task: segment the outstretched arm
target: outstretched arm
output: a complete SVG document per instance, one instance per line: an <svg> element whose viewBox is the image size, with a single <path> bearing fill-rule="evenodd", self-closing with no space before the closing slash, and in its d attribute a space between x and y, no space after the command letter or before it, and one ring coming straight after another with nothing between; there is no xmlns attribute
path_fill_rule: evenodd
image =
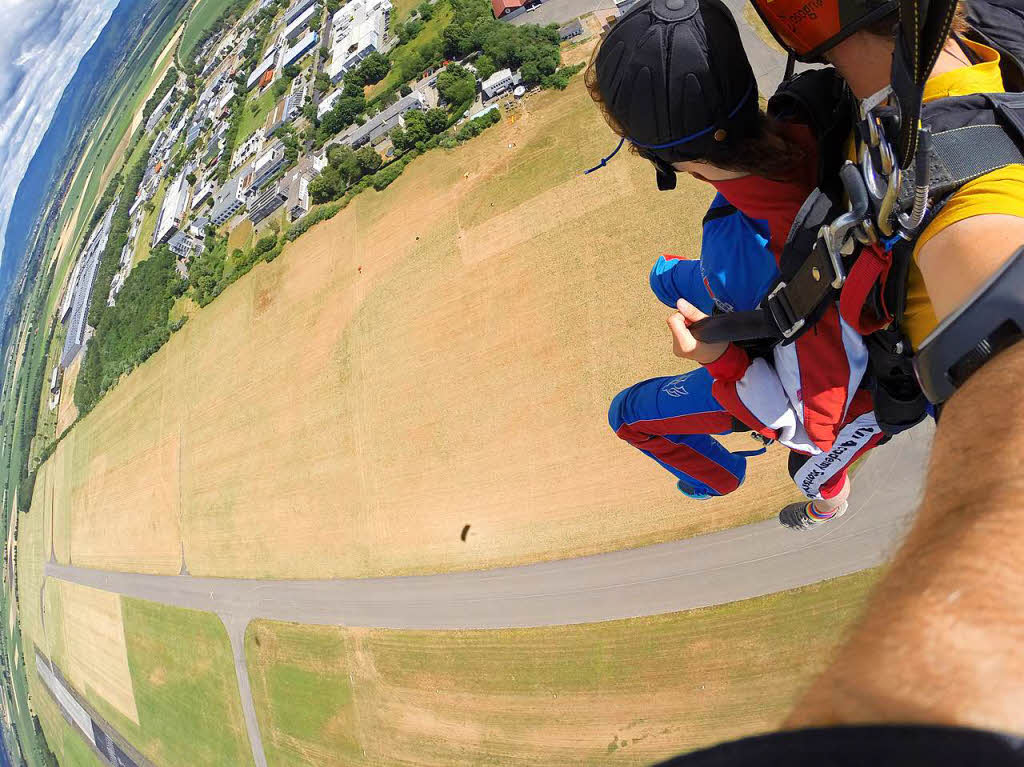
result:
<svg viewBox="0 0 1024 767"><path fill-rule="evenodd" d="M1024 734L1024 520L1024 399L1018 395L1024 375L1024 343L1018 343L986 364L947 403L935 439L923 502L911 532L871 600L865 615L829 669L817 680L785 725L792 728L850 724L885 723L923 723L969 726Z"/></svg>

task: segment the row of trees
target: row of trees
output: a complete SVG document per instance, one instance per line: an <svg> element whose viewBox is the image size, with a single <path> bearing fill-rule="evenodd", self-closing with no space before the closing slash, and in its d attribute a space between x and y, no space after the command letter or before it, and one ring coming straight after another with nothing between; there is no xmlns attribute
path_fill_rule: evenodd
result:
<svg viewBox="0 0 1024 767"><path fill-rule="evenodd" d="M194 72L196 68L196 58L210 40L215 39L225 30L233 26L245 11L246 7L250 4L250 0L236 0L226 7L218 17L204 32L199 38L188 55L187 59L181 62L183 67Z"/></svg>
<svg viewBox="0 0 1024 767"><path fill-rule="evenodd" d="M502 68L519 69L525 82L532 84L540 84L544 76L554 74L560 63L558 26L514 25L500 22L493 18L490 3L485 0L450 0L454 10L453 22L442 33L444 55L448 58L461 58L475 51L482 52L475 65L482 80Z"/></svg>
<svg viewBox="0 0 1024 767"><path fill-rule="evenodd" d="M144 106L142 122L145 124L153 112L177 81L178 74L176 69L172 66L165 75L151 97Z"/></svg>
<svg viewBox="0 0 1024 767"><path fill-rule="evenodd" d="M74 393L75 403L82 415L91 410L106 391L113 387L121 376L129 372L159 349L170 337L169 313L176 297L184 292L186 284L177 273L175 267L176 258L165 244L155 248L148 259L136 265L129 274L114 306L104 311L82 362Z"/></svg>

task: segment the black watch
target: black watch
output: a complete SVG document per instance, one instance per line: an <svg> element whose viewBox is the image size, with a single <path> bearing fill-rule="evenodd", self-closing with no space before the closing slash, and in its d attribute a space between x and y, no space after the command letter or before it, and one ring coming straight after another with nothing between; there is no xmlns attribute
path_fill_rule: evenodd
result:
<svg viewBox="0 0 1024 767"><path fill-rule="evenodd" d="M942 321L923 343L914 360L915 373L925 396L934 404L940 404L949 398L971 375L999 352L1011 346L1024 336L1024 245L961 307Z"/></svg>

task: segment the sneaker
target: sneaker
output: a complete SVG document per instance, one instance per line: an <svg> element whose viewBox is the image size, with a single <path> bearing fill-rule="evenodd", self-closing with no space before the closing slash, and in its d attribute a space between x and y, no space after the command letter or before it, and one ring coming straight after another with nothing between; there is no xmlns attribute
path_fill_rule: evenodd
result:
<svg viewBox="0 0 1024 767"><path fill-rule="evenodd" d="M784 526L796 530L805 530L814 528L822 524L842 516L848 510L848 503L845 502L830 514L826 515L813 511L813 502L801 502L787 505L779 514L779 522Z"/></svg>
<svg viewBox="0 0 1024 767"><path fill-rule="evenodd" d="M677 489L686 496L694 500L706 500L712 497L711 495L698 491L686 484L682 479L677 482Z"/></svg>

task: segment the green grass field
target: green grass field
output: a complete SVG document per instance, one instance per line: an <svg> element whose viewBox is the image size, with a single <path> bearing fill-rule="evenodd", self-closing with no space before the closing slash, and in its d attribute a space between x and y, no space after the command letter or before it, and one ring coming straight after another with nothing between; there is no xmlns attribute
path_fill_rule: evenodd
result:
<svg viewBox="0 0 1024 767"><path fill-rule="evenodd" d="M140 600L124 599L122 603L128 656L139 719L138 726L100 698L91 696L90 702L140 751L160 766L231 765L248 765L253 762L244 723L228 637L219 619L213 614L174 608Z"/></svg>
<svg viewBox="0 0 1024 767"><path fill-rule="evenodd" d="M801 589L713 608L625 621L522 630L427 632L341 629L259 621L251 625L247 639L249 669L269 763L282 766L386 764L448 765L643 764L720 740L768 730L778 724L816 673L822 669L877 578L879 571L870 571Z"/></svg>
<svg viewBox="0 0 1024 767"><path fill-rule="evenodd" d="M190 58L194 48L202 36L215 22L228 6L232 4L233 0L198 0L192 10L187 23L182 34L179 50L179 60L186 61Z"/></svg>
<svg viewBox="0 0 1024 767"><path fill-rule="evenodd" d="M400 84L398 72L402 63L416 55L429 43L440 38L443 31L451 22L454 16L454 12L449 3L439 2L434 8L434 15L424 26L419 35L406 44L398 47L389 56L393 63L392 69L384 79L367 89L367 99L372 98L377 94L389 88Z"/></svg>
<svg viewBox="0 0 1024 767"><path fill-rule="evenodd" d="M263 126L267 116L278 100L273 91L273 86L266 88L260 96L254 99L250 97L245 103L239 125L238 136L235 146L240 146L258 129ZM257 109L252 109L255 104Z"/></svg>

